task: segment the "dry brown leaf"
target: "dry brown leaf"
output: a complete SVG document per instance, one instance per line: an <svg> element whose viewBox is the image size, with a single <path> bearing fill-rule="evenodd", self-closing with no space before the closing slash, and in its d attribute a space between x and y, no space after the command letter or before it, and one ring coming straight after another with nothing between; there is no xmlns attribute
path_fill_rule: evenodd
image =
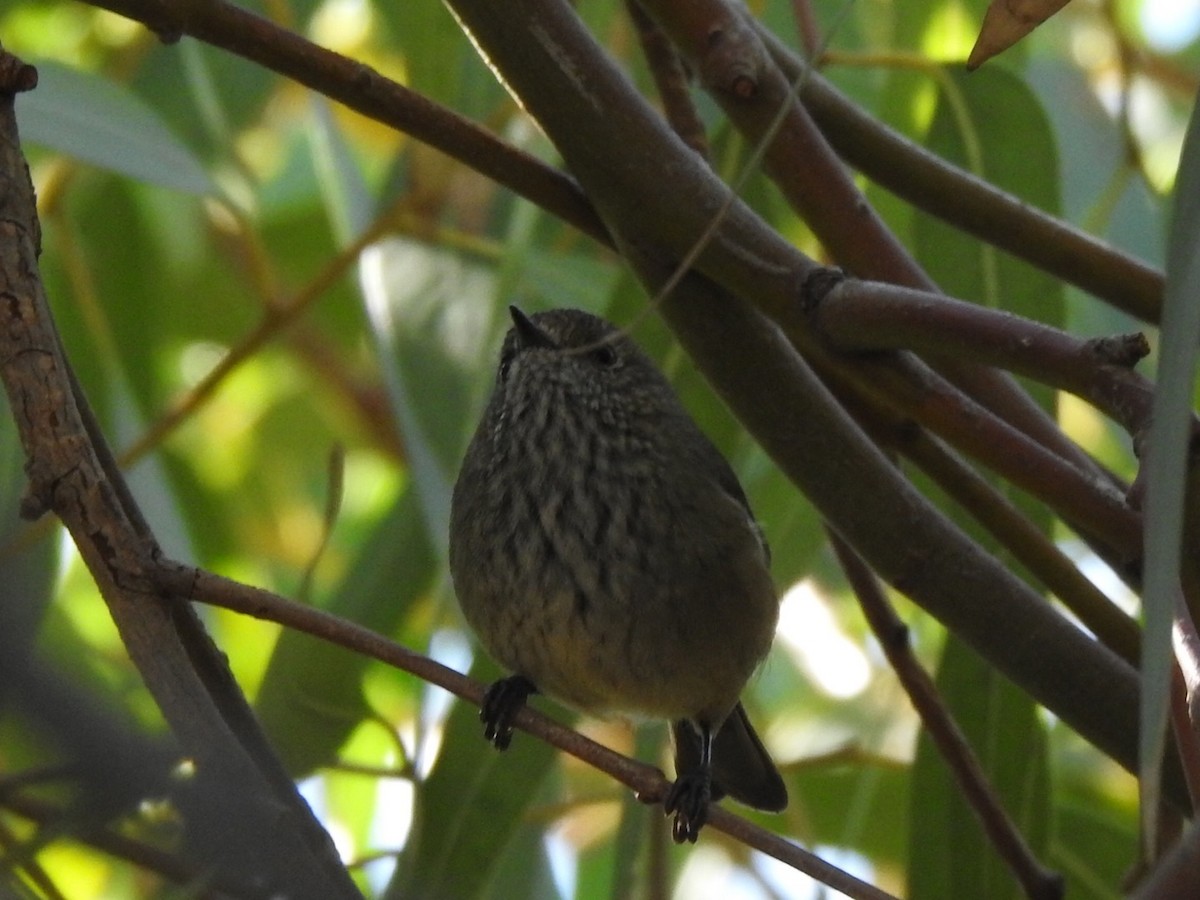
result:
<svg viewBox="0 0 1200 900"><path fill-rule="evenodd" d="M968 69L974 69L986 61L1014 44L1063 7L1069 0L992 0L986 12L979 36L973 48L967 63Z"/></svg>

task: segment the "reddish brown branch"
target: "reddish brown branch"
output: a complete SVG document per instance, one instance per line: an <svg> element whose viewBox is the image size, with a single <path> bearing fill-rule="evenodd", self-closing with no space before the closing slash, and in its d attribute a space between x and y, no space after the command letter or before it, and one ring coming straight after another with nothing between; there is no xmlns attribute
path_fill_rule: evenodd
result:
<svg viewBox="0 0 1200 900"><path fill-rule="evenodd" d="M1127 503L1124 493L1107 481L1098 479L1038 444L1026 434L999 419L937 374L901 354L859 357L854 368L821 366L819 371L841 395L868 395L870 403L898 411L1050 507L1069 525L1087 537L1101 542L1108 553L1124 564L1139 558L1141 553L1141 515ZM798 325L785 333L798 342L806 325Z"/></svg>
<svg viewBox="0 0 1200 900"><path fill-rule="evenodd" d="M1005 250L1123 310L1144 321L1156 322L1160 319L1164 280L1162 272L1065 222L1031 206L975 176L952 165L894 131L860 108L823 78L814 73L805 80L800 97L825 136L843 159L906 201L995 246ZM806 64L761 24L757 29L775 61L789 78L795 78Z"/></svg>
<svg viewBox="0 0 1200 900"><path fill-rule="evenodd" d="M785 78L760 38L758 26L745 9L726 0L695 0L686 4L660 0L642 1L695 67L706 75L705 83L735 125L752 143L765 145L764 168L838 262L859 277L935 292L936 286L870 206L831 147L794 95L792 82ZM969 361L942 357L935 364L944 379L974 400L976 407L952 399L941 384L927 398L919 395L935 383L914 360L893 364L889 389L904 395L893 399L907 409L917 406L934 416L948 404L973 417L971 432L993 431L994 436L976 442L974 452L1003 444L1006 452L989 459L989 465L1007 460L1024 472L1075 469L1075 489L1107 480L1104 472L1059 430L1055 422L1006 374ZM812 355L811 342L803 327L787 329L801 351ZM739 79L753 76L753 91L733 89ZM804 81L804 71L797 68L794 83ZM986 422L991 414L1009 425ZM1090 518L1068 517L1075 525ZM1126 542L1122 554L1136 553ZM969 438L959 421L958 432ZM1029 435L1028 441L1011 430Z"/></svg>
<svg viewBox="0 0 1200 900"><path fill-rule="evenodd" d="M951 356L994 365L1079 396L1115 420L1139 442L1149 424L1154 386L1131 368L1150 351L1148 341L1139 334L1088 340L1080 339L1059 330L1015 315L939 295L880 283L846 279L820 298L814 298L815 327L840 350L851 352L890 349L914 350L924 356Z"/></svg>
<svg viewBox="0 0 1200 900"><path fill-rule="evenodd" d="M1200 823L1193 823L1171 849L1156 864L1153 870L1130 896L1132 900L1175 900L1193 896L1200 881Z"/></svg>
<svg viewBox="0 0 1200 900"><path fill-rule="evenodd" d="M262 65L371 118L405 132L504 185L600 241L608 243L608 234L595 212L570 176L551 168L533 156L507 144L468 119L383 76L369 66L318 46L290 31L223 0L177 3L166 0L87 0L93 4L142 23L169 42L186 34Z"/></svg>
<svg viewBox="0 0 1200 900"><path fill-rule="evenodd" d="M839 561L864 614L886 657L938 751L949 768L967 803L975 813L992 845L1014 874L1028 897L1055 900L1063 896L1065 886L1061 876L1041 865L994 793L971 746L943 703L935 685L912 653L907 628L897 615L878 580L854 550L831 531L830 538Z"/></svg>
<svg viewBox="0 0 1200 900"><path fill-rule="evenodd" d="M161 590L197 602L218 606L298 630L410 673L477 706L482 702L485 686L433 660L386 639L368 629L315 608L294 603L268 591L250 587L203 570L164 560L155 573ZM669 785L661 771L615 752L535 711L525 706L514 717L516 727L600 770L633 790L645 802L660 803ZM852 897L886 900L890 895L829 864L801 848L716 805L710 810L708 825L803 872Z"/></svg>
<svg viewBox="0 0 1200 900"><path fill-rule="evenodd" d="M212 862L294 896L350 897L359 895L323 831L269 750L225 663L194 614L159 596L146 576L155 545L64 358L39 275L37 259L40 238L33 189L19 145L11 92L29 80L25 69L0 53L0 73L19 73L16 83L0 83L0 240L0 369L26 458L30 484L26 512L54 511L68 529L106 604L128 652L185 753L195 758L200 781L237 789L227 794L230 836L286 814L289 823L263 834L253 874L225 847L211 846Z"/></svg>
<svg viewBox="0 0 1200 900"><path fill-rule="evenodd" d="M708 158L709 150L705 127L691 99L689 88L689 76L673 46L651 18L646 14L637 0L626 0L626 8L636 28L644 56L663 104L665 115L673 130L702 157Z"/></svg>

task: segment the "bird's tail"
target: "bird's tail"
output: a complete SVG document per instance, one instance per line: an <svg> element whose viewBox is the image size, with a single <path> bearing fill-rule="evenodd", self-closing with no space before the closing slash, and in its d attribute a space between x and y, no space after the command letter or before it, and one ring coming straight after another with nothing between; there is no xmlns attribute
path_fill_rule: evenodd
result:
<svg viewBox="0 0 1200 900"><path fill-rule="evenodd" d="M712 751L712 799L717 800L726 795L752 808L773 812L783 811L788 801L787 790L781 776L749 721L743 705L739 702L728 716L713 740ZM699 764L701 751L700 736L688 720L679 720L672 724L677 772L691 771Z"/></svg>

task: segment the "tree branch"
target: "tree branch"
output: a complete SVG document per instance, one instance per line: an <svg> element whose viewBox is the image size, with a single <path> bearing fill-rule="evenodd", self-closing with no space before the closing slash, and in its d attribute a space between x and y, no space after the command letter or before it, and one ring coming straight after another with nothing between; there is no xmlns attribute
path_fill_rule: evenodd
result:
<svg viewBox="0 0 1200 900"><path fill-rule="evenodd" d="M1055 900L1063 896L1065 886L1061 875L1042 866L997 797L967 739L944 705L932 680L913 655L907 628L896 613L874 575L850 546L832 531L830 537L835 552L870 627L924 727L963 793L964 798L979 820L988 839L1022 886L1027 897Z"/></svg>
<svg viewBox="0 0 1200 900"><path fill-rule="evenodd" d="M1084 341L1057 329L1019 316L938 295L880 283L847 279L834 286L825 296L813 298L816 328L839 350L850 352L907 349L925 356L955 356L1002 368L1079 396L1116 421L1139 443L1149 425L1154 386L1131 368L1151 350L1141 333Z"/></svg>
<svg viewBox="0 0 1200 900"><path fill-rule="evenodd" d="M703 77L707 87L733 123L753 145L764 147L764 169L838 263L857 276L929 291L938 290L929 277L874 211L796 96L809 76L801 67L790 81L777 66L758 35L757 23L745 8L725 0L644 0L645 4ZM937 366L942 375L989 410L1086 473L1098 475L1093 464L1007 375L966 361L942 358Z"/></svg>
<svg viewBox="0 0 1200 900"><path fill-rule="evenodd" d="M159 595L147 576L147 560L157 549L74 382L62 352L38 274L37 257L40 239L32 184L19 146L12 93L28 84L28 71L0 50L0 71L11 77L0 85L0 311L0 369L26 456L30 486L25 512L54 511L69 530L104 599L132 659L180 743L181 751L195 759L197 783L237 788L228 792L226 843L205 848L215 856L209 861L263 890L280 890L298 897L355 897L359 894L335 854L331 843L266 746L221 657L195 615ZM252 839L256 852L253 861L246 857Z"/></svg>
<svg viewBox="0 0 1200 900"><path fill-rule="evenodd" d="M896 418L880 407L868 408L849 405L849 409L882 446L894 450L910 460L935 482L966 513L972 516L1005 549L1107 646L1136 668L1139 662L1141 635L1139 626L1096 587L1046 535L1009 499L926 430Z"/></svg>
<svg viewBox="0 0 1200 900"><path fill-rule="evenodd" d="M485 686L450 668L391 641L370 630L319 609L291 602L266 590L254 588L194 567L163 560L154 574L160 589L174 596L225 608L301 631L412 674L478 707L482 703ZM644 803L661 803L670 784L660 770L617 753L539 713L526 705L515 714L513 725L588 764L632 789ZM817 879L849 896L869 900L887 900L891 896L795 845L718 806L712 806L706 824Z"/></svg>
<svg viewBox="0 0 1200 900"><path fill-rule="evenodd" d="M699 264L726 288L698 275L687 276L661 309L682 343L752 434L829 521L881 575L949 626L995 666L1127 768L1136 766L1137 679L1133 669L1068 623L991 556L981 550L905 482L834 401L778 330L738 297L746 297L802 332L794 291L808 269L796 252L736 201ZM450 0L456 14L550 136L615 233L623 251L652 293L674 273L675 262L728 196L727 191L652 111L596 44L571 9L557 0L511 0L501 8L485 0ZM1186 804L1176 769L1169 792ZM611 127L618 109L621 129Z"/></svg>
<svg viewBox="0 0 1200 900"><path fill-rule="evenodd" d="M876 120L815 72L802 84L801 99L825 135L844 160L881 185L913 205L1080 288L1142 320L1155 323L1160 319L1164 274L1145 263L950 164ZM795 78L806 63L759 23L758 32L775 61L789 78Z"/></svg>

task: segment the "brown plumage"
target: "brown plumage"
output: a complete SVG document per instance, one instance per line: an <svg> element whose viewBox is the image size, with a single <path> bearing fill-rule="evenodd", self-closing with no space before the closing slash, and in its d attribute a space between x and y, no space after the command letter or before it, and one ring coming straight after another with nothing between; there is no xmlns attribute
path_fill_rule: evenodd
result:
<svg viewBox="0 0 1200 900"><path fill-rule="evenodd" d="M515 674L492 686L482 712L488 738L503 749L511 738L511 715L535 689L591 714L628 713L672 721L678 778L666 801L667 812L675 812L675 838L693 841L705 820L708 801L726 794L757 809L782 810L787 791L737 698L770 647L778 615L778 600L768 570L768 551L733 471L684 410L668 382L632 341L604 320L577 310L556 310L527 317L513 307L514 326L504 340L495 390L466 455L453 495L449 561L460 606L489 654Z"/></svg>

